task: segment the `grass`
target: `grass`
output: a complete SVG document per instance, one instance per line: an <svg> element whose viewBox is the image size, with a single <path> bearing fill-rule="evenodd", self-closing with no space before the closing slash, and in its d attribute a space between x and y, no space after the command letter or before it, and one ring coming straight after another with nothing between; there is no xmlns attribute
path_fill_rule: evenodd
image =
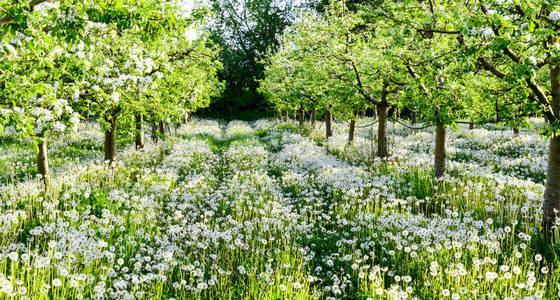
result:
<svg viewBox="0 0 560 300"><path fill-rule="evenodd" d="M186 126L158 145L148 144L142 153L122 147L120 163L112 167L95 163L95 156L101 154L91 135L57 145L53 161L67 153L80 159L63 162L67 171L54 174L49 192L43 192L38 182L23 175L10 189L2 190L0 211L2 231L0 267L0 297L43 299L59 298L134 297L145 299L388 299L402 297L426 299L453 297L461 299L539 296L551 299L557 297L560 278L558 263L559 247L544 240L540 231L538 196L542 188L537 178L534 184L503 181L497 174L479 174L452 167L445 181L435 181L429 167L398 158L378 162L370 169L368 157L360 157L360 143L350 147L325 144L317 135L312 139L305 137L309 132L287 124L255 128L240 122L224 125L209 121L200 121ZM1 146L23 152L25 145L14 140Z"/></svg>

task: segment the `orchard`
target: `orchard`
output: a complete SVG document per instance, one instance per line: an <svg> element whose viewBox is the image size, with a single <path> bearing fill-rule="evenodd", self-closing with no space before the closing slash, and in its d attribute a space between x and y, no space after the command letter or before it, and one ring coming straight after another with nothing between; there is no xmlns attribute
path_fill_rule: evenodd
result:
<svg viewBox="0 0 560 300"><path fill-rule="evenodd" d="M345 0L0 0L0 299L504 299L559 299L560 291L560 0L419 1Z"/></svg>

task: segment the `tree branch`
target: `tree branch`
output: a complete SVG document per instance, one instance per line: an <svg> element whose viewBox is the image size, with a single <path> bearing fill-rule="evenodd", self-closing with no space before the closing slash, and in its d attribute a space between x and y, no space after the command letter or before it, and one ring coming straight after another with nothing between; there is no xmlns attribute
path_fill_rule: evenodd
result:
<svg viewBox="0 0 560 300"><path fill-rule="evenodd" d="M0 27L7 24L12 23L14 20L14 16L7 15L3 15L5 16L0 17ZM34 7L44 2L48 2L50 0L31 0L29 4L29 11L33 11Z"/></svg>

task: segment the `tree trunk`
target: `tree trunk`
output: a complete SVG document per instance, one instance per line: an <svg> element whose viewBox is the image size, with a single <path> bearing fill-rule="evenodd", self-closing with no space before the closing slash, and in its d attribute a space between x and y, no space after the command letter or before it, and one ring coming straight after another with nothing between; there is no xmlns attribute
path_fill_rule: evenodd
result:
<svg viewBox="0 0 560 300"><path fill-rule="evenodd" d="M519 127L516 125L513 127L513 131L514 135L517 135L515 136L519 135L520 131Z"/></svg>
<svg viewBox="0 0 560 300"><path fill-rule="evenodd" d="M546 186L544 194L543 217L543 231L548 237L551 228L555 223L557 215L560 210L560 136L554 133L550 139L549 150L549 159L548 164ZM557 116L560 110L560 65L555 66L550 68L551 86L552 102L551 104L554 115Z"/></svg>
<svg viewBox="0 0 560 300"><path fill-rule="evenodd" d="M314 130L316 126L316 108L313 108L311 112L311 125Z"/></svg>
<svg viewBox="0 0 560 300"><path fill-rule="evenodd" d="M104 159L111 164L117 160L117 131L116 116L109 116L108 120L110 124L110 128L105 131L105 136L104 153L105 151Z"/></svg>
<svg viewBox="0 0 560 300"><path fill-rule="evenodd" d="M348 140L348 144L351 145L353 144L355 136L356 120L357 119L351 119L350 122L349 131Z"/></svg>
<svg viewBox="0 0 560 300"><path fill-rule="evenodd" d="M159 133L161 136L165 136L165 131L166 133L165 127L165 123L162 121L160 121L159 124Z"/></svg>
<svg viewBox="0 0 560 300"><path fill-rule="evenodd" d="M327 139L331 137L333 135L332 126L332 114L330 110L331 108L329 105L329 109L327 109L325 118L326 126L326 137Z"/></svg>
<svg viewBox="0 0 560 300"><path fill-rule="evenodd" d="M143 122L143 115L139 114L135 116L136 132L136 137L135 142L136 150L140 150L144 148L144 143L143 126L142 128Z"/></svg>
<svg viewBox="0 0 560 300"><path fill-rule="evenodd" d="M413 125L417 123L417 117L416 112L413 111L412 114L411 122Z"/></svg>
<svg viewBox="0 0 560 300"><path fill-rule="evenodd" d="M560 136L554 135L550 138L549 151L549 159L548 163L546 187L544 195L544 218L543 226L547 235L550 229L554 224L560 208Z"/></svg>
<svg viewBox="0 0 560 300"><path fill-rule="evenodd" d="M289 121L289 112L287 111L285 112L284 121L287 122Z"/></svg>
<svg viewBox="0 0 560 300"><path fill-rule="evenodd" d="M158 134L158 127L156 123L157 122L152 122L152 124L151 137L154 142L155 143L157 144L159 139Z"/></svg>
<svg viewBox="0 0 560 300"><path fill-rule="evenodd" d="M470 122L469 123L469 130L473 130L474 128L474 122L472 121Z"/></svg>
<svg viewBox="0 0 560 300"><path fill-rule="evenodd" d="M305 120L305 113L303 105L301 107L300 105L299 112L299 127L302 128L303 128Z"/></svg>
<svg viewBox="0 0 560 300"><path fill-rule="evenodd" d="M187 122L190 122L192 119L192 113L189 113L187 117Z"/></svg>
<svg viewBox="0 0 560 300"><path fill-rule="evenodd" d="M37 145L38 149L37 161L38 173L41 175L42 179L45 189L47 188L48 184L49 169L48 158L47 142L46 138L42 137L41 136L40 140Z"/></svg>
<svg viewBox="0 0 560 300"><path fill-rule="evenodd" d="M387 140L387 124L388 112L389 106L385 104L377 106L378 126L378 150L377 148L378 157L383 158L388 157Z"/></svg>
<svg viewBox="0 0 560 300"><path fill-rule="evenodd" d="M439 120L436 123L435 151L434 154L434 170L436 178L440 178L445 175L446 163L446 131L444 123Z"/></svg>

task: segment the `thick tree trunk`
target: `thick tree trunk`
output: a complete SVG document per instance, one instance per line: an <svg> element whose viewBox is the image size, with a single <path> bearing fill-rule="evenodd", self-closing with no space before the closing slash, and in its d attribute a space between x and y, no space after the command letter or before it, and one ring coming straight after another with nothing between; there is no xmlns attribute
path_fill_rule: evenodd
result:
<svg viewBox="0 0 560 300"><path fill-rule="evenodd" d="M326 137L327 139L331 137L333 135L332 126L332 112L330 111L331 107L328 108L326 112L325 122L326 124Z"/></svg>
<svg viewBox="0 0 560 300"><path fill-rule="evenodd" d="M435 151L434 154L434 170L436 178L440 178L445 175L446 167L446 131L445 126L443 122L438 120L436 123Z"/></svg>
<svg viewBox="0 0 560 300"><path fill-rule="evenodd" d="M313 108L311 112L311 125L314 130L316 126L316 108Z"/></svg>
<svg viewBox="0 0 560 300"><path fill-rule="evenodd" d="M305 112L303 106L304 105L300 106L299 111L299 126L301 129L304 125L305 119Z"/></svg>
<svg viewBox="0 0 560 300"><path fill-rule="evenodd" d="M387 124L388 112L389 106L385 104L385 105L377 105L378 127L378 146L377 153L379 158L384 158L388 156L387 141Z"/></svg>
<svg viewBox="0 0 560 300"><path fill-rule="evenodd" d="M348 144L351 145L353 144L355 136L356 120L357 119L351 119L350 122L349 131L348 140Z"/></svg>
<svg viewBox="0 0 560 300"><path fill-rule="evenodd" d="M49 169L48 158L47 142L46 138L42 137L41 136L40 140L37 145L38 149L37 162L38 173L41 175L43 183L45 188L47 188L48 184Z"/></svg>
<svg viewBox="0 0 560 300"><path fill-rule="evenodd" d="M154 143L158 143L159 138L158 135L158 127L156 123L157 122L152 122L151 137L154 142Z"/></svg>
<svg viewBox="0 0 560 300"><path fill-rule="evenodd" d="M554 133L550 139L549 150L549 159L548 164L546 186L544 194L543 217L543 229L546 235L549 235L551 227L555 224L556 218L559 214L560 210L560 136ZM550 68L552 103L553 114L557 116L560 111L560 65L555 66Z"/></svg>
<svg viewBox="0 0 560 300"><path fill-rule="evenodd" d="M116 116L110 116L108 120L110 124L110 128L105 131L104 155L104 159L110 163L116 162L117 158L117 131Z"/></svg>
<svg viewBox="0 0 560 300"><path fill-rule="evenodd" d="M551 227L555 222L557 216L560 209L560 136L554 135L550 138L549 151L549 159L548 163L546 187L544 195L544 219L543 226L547 234Z"/></svg>
<svg viewBox="0 0 560 300"><path fill-rule="evenodd" d="M144 141L143 126L142 128L143 122L143 115L139 114L135 116L136 137L135 142L136 150L140 150L144 148Z"/></svg>

